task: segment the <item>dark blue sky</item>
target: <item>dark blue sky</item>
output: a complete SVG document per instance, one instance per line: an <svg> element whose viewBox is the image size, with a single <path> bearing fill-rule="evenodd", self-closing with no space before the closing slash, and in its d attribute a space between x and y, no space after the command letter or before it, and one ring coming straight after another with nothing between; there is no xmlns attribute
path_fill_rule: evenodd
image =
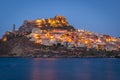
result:
<svg viewBox="0 0 120 80"><path fill-rule="evenodd" d="M17 30L21 24L22 26L23 21L28 19L29 20L33 20L37 18L48 18L56 16L54 15L59 15L66 16L67 19L69 23L75 27L75 28L88 30L91 31L100 33L107 34L117 37L119 37L120 35L120 0L0 0L0 38L4 33L6 31L11 31L12 29L12 24L16 24Z"/></svg>

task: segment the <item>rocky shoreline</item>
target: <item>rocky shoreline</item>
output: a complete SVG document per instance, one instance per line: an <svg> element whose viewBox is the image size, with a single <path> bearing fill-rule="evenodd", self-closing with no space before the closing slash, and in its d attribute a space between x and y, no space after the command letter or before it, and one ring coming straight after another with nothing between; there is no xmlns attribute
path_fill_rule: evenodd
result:
<svg viewBox="0 0 120 80"><path fill-rule="evenodd" d="M120 58L120 56L109 56L111 57L105 56L57 56L59 55L55 56L51 56L47 55L37 56L36 55L32 56L18 56L4 55L0 55L0 58Z"/></svg>

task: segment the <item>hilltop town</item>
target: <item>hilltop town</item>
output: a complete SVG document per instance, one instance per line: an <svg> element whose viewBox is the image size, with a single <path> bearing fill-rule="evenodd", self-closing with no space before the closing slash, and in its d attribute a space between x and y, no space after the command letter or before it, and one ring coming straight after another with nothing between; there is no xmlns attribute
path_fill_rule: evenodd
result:
<svg viewBox="0 0 120 80"><path fill-rule="evenodd" d="M120 38L116 38L109 35L105 34L96 33L85 30L80 29L76 29L68 23L65 17L63 16L56 16L53 18L43 19L29 20L25 20L18 30L15 30L15 25L13 25L13 30L8 32L9 31L5 32L5 33L0 41L0 56L10 56L17 57L15 56L22 57L120 57Z"/></svg>

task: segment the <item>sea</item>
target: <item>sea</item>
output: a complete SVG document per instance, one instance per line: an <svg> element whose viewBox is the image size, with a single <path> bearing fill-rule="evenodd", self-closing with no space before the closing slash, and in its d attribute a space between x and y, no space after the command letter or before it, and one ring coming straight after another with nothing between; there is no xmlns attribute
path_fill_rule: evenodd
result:
<svg viewBox="0 0 120 80"><path fill-rule="evenodd" d="M0 80L120 80L120 58L0 58Z"/></svg>

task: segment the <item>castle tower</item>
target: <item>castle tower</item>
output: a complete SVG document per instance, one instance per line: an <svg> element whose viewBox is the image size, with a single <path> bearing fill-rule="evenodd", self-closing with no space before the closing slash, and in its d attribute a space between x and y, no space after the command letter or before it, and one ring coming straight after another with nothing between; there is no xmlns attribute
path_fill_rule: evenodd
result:
<svg viewBox="0 0 120 80"><path fill-rule="evenodd" d="M15 24L13 24L13 27L12 32L15 32Z"/></svg>

